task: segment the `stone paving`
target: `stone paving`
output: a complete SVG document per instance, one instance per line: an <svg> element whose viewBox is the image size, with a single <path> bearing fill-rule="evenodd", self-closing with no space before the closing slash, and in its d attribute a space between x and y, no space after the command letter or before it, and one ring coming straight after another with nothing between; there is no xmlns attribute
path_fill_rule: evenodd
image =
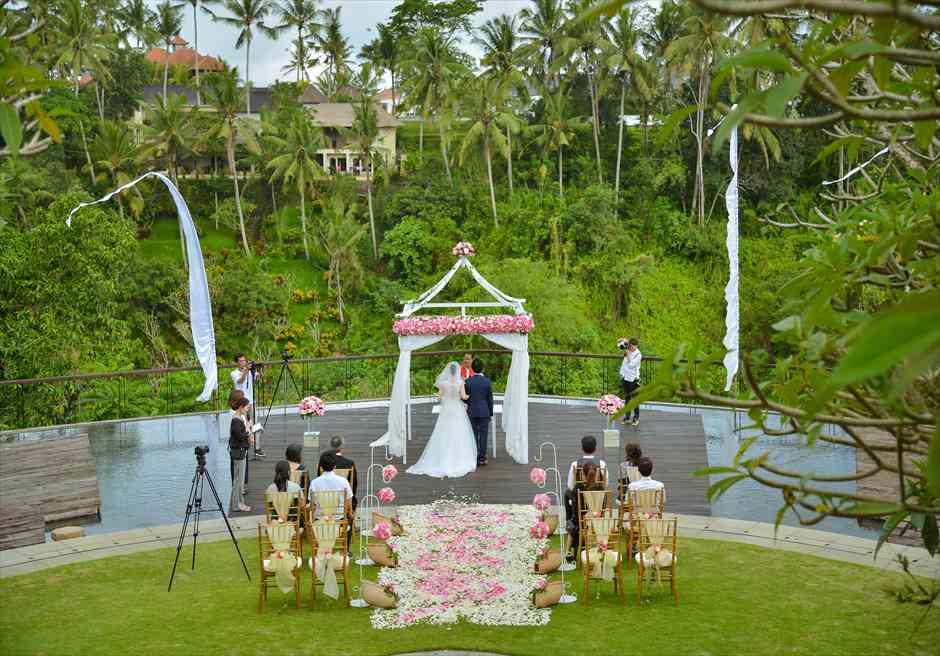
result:
<svg viewBox="0 0 940 656"><path fill-rule="evenodd" d="M678 514L680 537L729 541L799 553L895 571L902 571L896 557L903 554L910 560L912 573L926 577L940 577L940 558L932 559L923 547L885 544L873 561L876 540L797 527L781 526L775 535L773 524L724 518ZM176 547L182 524L171 525L96 535L59 542L50 542L0 552L0 578L30 573L62 565L166 547ZM228 539L228 533L222 520L201 520L199 543ZM261 516L233 518L229 520L236 537L250 539L256 536L257 524ZM187 532L187 543L192 544L191 532ZM467 652L445 652L450 655ZM242 554L249 558L254 554Z"/></svg>

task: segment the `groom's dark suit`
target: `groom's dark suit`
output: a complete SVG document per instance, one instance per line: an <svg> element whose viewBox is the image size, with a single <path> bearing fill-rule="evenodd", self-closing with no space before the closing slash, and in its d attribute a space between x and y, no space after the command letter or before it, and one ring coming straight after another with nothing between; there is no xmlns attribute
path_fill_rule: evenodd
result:
<svg viewBox="0 0 940 656"><path fill-rule="evenodd" d="M477 465L482 464L486 457L487 445L490 421L493 415L493 394L490 380L482 374L476 374L465 380L465 387L468 397L467 403L468 407L468 413L475 437L477 446Z"/></svg>

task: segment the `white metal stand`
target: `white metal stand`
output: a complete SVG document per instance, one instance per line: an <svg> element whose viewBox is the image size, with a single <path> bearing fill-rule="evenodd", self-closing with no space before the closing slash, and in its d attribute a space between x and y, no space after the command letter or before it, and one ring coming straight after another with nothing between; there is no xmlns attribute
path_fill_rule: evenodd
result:
<svg viewBox="0 0 940 656"><path fill-rule="evenodd" d="M542 489L548 483L548 474L554 474L555 490L547 492L550 498L553 494L559 507L559 525L556 530L556 534L561 535L562 562L558 569L561 573L563 589L566 589L565 578L565 572L575 570L575 564L566 562L564 545L567 523L567 513L562 490L567 486L563 484L557 461L557 450L553 442L547 441L540 444L538 454L535 458L536 462L542 462L545 458L543 454L543 448L550 447L552 456L552 466L544 468L546 472L546 483L538 486ZM564 604L571 603L577 600L577 596L563 593L558 602Z"/></svg>
<svg viewBox="0 0 940 656"><path fill-rule="evenodd" d="M369 527L372 511L379 509L379 500L374 490L373 476L377 467L380 477L383 465L375 462L375 449L384 447L371 447L370 464L365 473L366 494L360 499L357 509L358 527L350 527L359 531L359 557L355 562L359 569L359 581L363 580L362 566L371 566L376 563L367 555L366 543L371 531ZM362 597L358 596L350 601L350 606L358 608L365 608L370 606ZM390 461L387 444L385 450L385 460ZM354 591L359 594L361 590L360 586L355 586Z"/></svg>

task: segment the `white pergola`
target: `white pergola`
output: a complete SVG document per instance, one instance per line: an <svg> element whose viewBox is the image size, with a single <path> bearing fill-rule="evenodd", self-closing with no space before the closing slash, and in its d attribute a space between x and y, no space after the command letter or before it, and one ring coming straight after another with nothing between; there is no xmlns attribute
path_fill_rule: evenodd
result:
<svg viewBox="0 0 940 656"><path fill-rule="evenodd" d="M426 309L460 309L461 316L467 316L467 308L510 308L515 315L526 314L524 307L525 300L507 295L488 282L465 256L461 256L451 269L433 286L418 297L404 303L402 312L397 315L401 319L411 318L420 311ZM480 333L482 337L512 351L512 357L503 404L501 423L505 436L505 449L514 460L522 465L528 463L528 382L529 360L527 335L520 333ZM411 420L410 365L412 351L429 346L444 339L450 335L399 335L400 352L390 399L387 432L371 446L386 446L390 454L402 458L407 465L407 442L411 439L412 424ZM475 280L494 300L484 302L433 302L457 272L465 267Z"/></svg>

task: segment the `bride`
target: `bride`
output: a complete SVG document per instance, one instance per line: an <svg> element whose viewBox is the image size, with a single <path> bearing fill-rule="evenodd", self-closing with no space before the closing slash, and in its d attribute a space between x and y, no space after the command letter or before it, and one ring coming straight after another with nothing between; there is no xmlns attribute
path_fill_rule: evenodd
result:
<svg viewBox="0 0 940 656"><path fill-rule="evenodd" d="M406 471L411 474L422 474L438 478L449 477L455 478L463 476L475 470L477 458L474 434L464 405L461 401L467 398L457 362L449 362L437 379L437 385L441 401L440 406L440 413L430 439L417 463Z"/></svg>

